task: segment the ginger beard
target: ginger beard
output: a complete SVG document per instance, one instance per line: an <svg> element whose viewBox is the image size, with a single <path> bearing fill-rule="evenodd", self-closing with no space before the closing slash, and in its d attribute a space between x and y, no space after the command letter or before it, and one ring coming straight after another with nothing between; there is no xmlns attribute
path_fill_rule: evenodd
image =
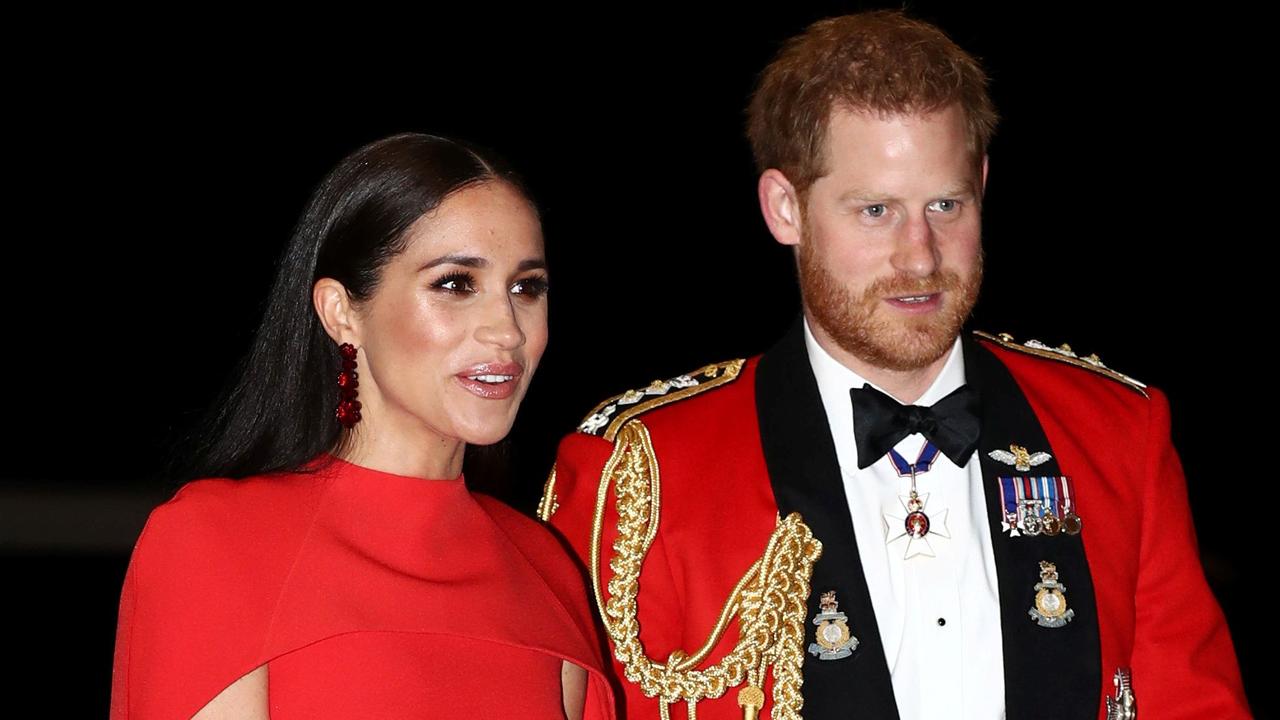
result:
<svg viewBox="0 0 1280 720"><path fill-rule="evenodd" d="M895 276L878 278L857 297L823 265L811 242L801 241L798 254L798 272L804 304L814 321L845 351L872 366L895 371L920 370L937 360L950 349L976 302L982 279L982 257L980 253L973 275L965 279L953 270L941 270L925 278ZM899 314L885 304L884 298L927 294L942 291L943 306L936 313L915 317ZM807 222L803 232L806 240L813 236Z"/></svg>

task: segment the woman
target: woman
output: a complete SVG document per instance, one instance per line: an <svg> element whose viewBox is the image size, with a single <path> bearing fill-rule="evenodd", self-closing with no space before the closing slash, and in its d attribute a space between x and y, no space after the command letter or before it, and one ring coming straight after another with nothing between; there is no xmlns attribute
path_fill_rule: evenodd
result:
<svg viewBox="0 0 1280 720"><path fill-rule="evenodd" d="M286 250L252 351L211 418L192 481L151 514L134 550L122 593L113 678L112 718L613 717L613 704L580 575L547 530L498 502L466 491L461 474L465 447L496 443L507 434L547 342L547 282L539 218L522 184L495 156L445 138L405 133L372 143L343 160L315 191Z"/></svg>

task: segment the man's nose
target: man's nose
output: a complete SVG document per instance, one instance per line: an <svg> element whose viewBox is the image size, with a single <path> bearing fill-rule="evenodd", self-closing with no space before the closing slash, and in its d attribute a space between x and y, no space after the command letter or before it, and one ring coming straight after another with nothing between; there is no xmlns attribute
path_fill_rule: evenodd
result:
<svg viewBox="0 0 1280 720"><path fill-rule="evenodd" d="M937 270L940 262L935 231L924 214L925 210L908 217L901 229L892 258L892 266L903 274L915 277L927 277Z"/></svg>

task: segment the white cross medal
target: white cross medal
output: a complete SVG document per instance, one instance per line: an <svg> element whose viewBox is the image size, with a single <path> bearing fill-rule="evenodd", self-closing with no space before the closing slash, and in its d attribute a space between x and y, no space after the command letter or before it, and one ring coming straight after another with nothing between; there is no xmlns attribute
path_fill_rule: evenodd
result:
<svg viewBox="0 0 1280 720"><path fill-rule="evenodd" d="M891 545L905 537L904 561L917 556L937 557L930 542L930 536L950 539L947 523L949 509L942 509L936 516L938 521L934 522L926 512L929 494L918 494L916 479L917 473L929 471L939 454L938 449L930 442L926 442L915 464L909 463L895 450L890 450L889 457L900 477L909 477L911 481L909 495L899 495L903 513L884 512L883 528L887 544Z"/></svg>

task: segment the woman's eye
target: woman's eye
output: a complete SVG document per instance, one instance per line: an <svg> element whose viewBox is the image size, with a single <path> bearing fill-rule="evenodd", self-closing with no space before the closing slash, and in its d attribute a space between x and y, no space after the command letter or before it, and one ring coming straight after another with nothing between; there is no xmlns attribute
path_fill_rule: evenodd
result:
<svg viewBox="0 0 1280 720"><path fill-rule="evenodd" d="M431 287L453 293L469 293L474 291L474 286L473 279L469 274L463 273L456 273L444 277L433 283Z"/></svg>
<svg viewBox="0 0 1280 720"><path fill-rule="evenodd" d="M522 279L517 281L512 285L511 290L514 293L535 298L545 295L549 288L547 280L541 277L531 277Z"/></svg>

